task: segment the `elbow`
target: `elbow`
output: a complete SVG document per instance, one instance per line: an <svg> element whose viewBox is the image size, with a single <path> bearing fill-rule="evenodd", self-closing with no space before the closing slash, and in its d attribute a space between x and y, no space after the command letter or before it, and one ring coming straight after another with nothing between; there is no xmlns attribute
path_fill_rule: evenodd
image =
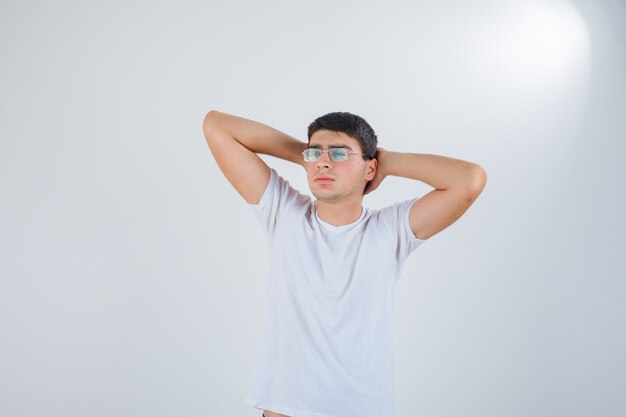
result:
<svg viewBox="0 0 626 417"><path fill-rule="evenodd" d="M209 121L210 121L216 118L216 117L220 112L214 109L212 109L205 115L203 121L203 125L205 125L209 123Z"/></svg>
<svg viewBox="0 0 626 417"><path fill-rule="evenodd" d="M216 110L210 110L204 117L202 126L205 133L206 135L210 130L210 129L214 127L216 123L216 120L220 112Z"/></svg>
<svg viewBox="0 0 626 417"><path fill-rule="evenodd" d="M472 173L470 177L469 183L467 187L469 192L476 197L481 193L485 186L487 181L487 175L485 170L481 165L476 165L472 169Z"/></svg>

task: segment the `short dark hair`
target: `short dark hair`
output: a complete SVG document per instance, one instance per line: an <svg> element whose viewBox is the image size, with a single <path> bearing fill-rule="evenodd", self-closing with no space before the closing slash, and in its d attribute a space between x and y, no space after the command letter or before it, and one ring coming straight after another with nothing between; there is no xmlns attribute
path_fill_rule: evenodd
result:
<svg viewBox="0 0 626 417"><path fill-rule="evenodd" d="M377 148L377 137L374 131L364 118L348 112L331 112L317 118L308 126L308 141L309 145L313 134L319 130L327 130L335 132L342 132L358 141L363 154L362 158L365 160L371 160L376 156Z"/></svg>

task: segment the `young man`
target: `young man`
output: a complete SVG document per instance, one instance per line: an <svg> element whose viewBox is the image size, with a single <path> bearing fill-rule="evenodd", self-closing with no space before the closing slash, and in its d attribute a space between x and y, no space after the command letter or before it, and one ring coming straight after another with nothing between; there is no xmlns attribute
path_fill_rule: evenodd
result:
<svg viewBox="0 0 626 417"><path fill-rule="evenodd" d="M392 349L392 316L395 285L407 256L425 241L457 220L480 194L486 183L486 173L478 164L436 155L393 152L377 147L377 136L364 118L345 112L329 113L315 120L308 128L308 144L262 123L213 110L206 115L203 125L205 138L222 172L256 215L267 237L270 259L266 324L258 363L245 403L262 410L265 417L394 417L394 383ZM420 198L416 197L376 210L362 207L363 195L374 191L389 174L424 181L435 188ZM299 164L305 169L313 199L295 189L256 154L267 154Z"/></svg>

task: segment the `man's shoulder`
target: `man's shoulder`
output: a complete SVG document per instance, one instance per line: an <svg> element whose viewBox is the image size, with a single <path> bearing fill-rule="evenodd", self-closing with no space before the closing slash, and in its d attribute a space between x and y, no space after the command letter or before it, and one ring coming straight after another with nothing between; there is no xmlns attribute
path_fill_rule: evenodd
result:
<svg viewBox="0 0 626 417"><path fill-rule="evenodd" d="M312 201L311 197L307 194L301 192L298 188L294 187L290 181L284 177L279 174L274 168L270 168L272 172L271 175L275 177L275 182L272 184L280 191L284 198L288 200L292 200L297 203L304 204L309 203Z"/></svg>
<svg viewBox="0 0 626 417"><path fill-rule="evenodd" d="M379 216L393 216L407 209L418 198L411 198L404 200L400 200L395 202L376 209L371 209L373 213Z"/></svg>

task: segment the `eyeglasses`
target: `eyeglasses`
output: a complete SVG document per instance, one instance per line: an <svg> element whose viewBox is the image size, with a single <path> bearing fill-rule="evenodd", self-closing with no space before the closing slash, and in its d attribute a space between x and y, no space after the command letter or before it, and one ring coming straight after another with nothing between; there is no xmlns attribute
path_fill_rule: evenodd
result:
<svg viewBox="0 0 626 417"><path fill-rule="evenodd" d="M316 148L309 148L302 152L305 162L313 162L318 160L323 152L328 152L329 156L332 161L343 161L348 160L349 154L353 154L364 155L364 154L352 151L342 148L331 148L327 150L324 150Z"/></svg>

